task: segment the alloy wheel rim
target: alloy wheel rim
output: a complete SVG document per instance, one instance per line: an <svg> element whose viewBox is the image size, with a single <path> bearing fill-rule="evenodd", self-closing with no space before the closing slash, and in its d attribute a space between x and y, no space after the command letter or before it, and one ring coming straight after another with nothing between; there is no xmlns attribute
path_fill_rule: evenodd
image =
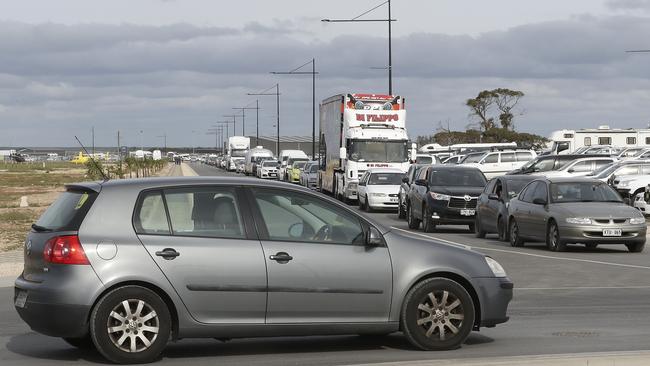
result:
<svg viewBox="0 0 650 366"><path fill-rule="evenodd" d="M110 313L107 322L107 333L114 346L125 352L132 353L136 353L141 352L149 348L155 341L158 335L160 328L160 323L158 315L152 307L142 300L136 299L127 299L116 305Z"/></svg>
<svg viewBox="0 0 650 366"><path fill-rule="evenodd" d="M446 341L450 333L452 338L458 334L463 325L464 317L464 310L463 305L459 298L451 292L444 290L442 291L436 291L428 293L424 299L418 305L418 314L416 323L421 328L424 333L425 337L439 341Z"/></svg>
<svg viewBox="0 0 650 366"><path fill-rule="evenodd" d="M512 243L516 243L517 239L518 232L518 228L516 224L517 223L513 223L510 237L511 235L511 241Z"/></svg>
<svg viewBox="0 0 650 366"><path fill-rule="evenodd" d="M553 225L552 227L551 225L550 236L551 245L553 248L557 247L558 239L557 241L558 233L557 228Z"/></svg>

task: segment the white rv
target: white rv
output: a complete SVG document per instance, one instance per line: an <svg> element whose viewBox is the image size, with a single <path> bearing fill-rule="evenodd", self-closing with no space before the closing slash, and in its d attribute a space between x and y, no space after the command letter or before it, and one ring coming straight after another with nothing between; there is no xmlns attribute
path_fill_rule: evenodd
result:
<svg viewBox="0 0 650 366"><path fill-rule="evenodd" d="M274 156L272 151L264 148L261 146L257 146L257 147L250 149L247 153L245 157L245 164L244 171L245 175L254 175L255 173L253 170L255 164L259 164L263 160L271 160Z"/></svg>
<svg viewBox="0 0 650 366"><path fill-rule="evenodd" d="M588 147L594 145L609 145L622 148L633 147L650 147L650 129L613 129L606 125L602 125L597 128L572 130L560 130L552 132L549 137L549 146L551 154L569 154L583 147Z"/></svg>
<svg viewBox="0 0 650 366"><path fill-rule="evenodd" d="M236 171L237 163L243 161L250 147L250 138L243 136L230 136L228 139L228 149L226 167L227 171Z"/></svg>

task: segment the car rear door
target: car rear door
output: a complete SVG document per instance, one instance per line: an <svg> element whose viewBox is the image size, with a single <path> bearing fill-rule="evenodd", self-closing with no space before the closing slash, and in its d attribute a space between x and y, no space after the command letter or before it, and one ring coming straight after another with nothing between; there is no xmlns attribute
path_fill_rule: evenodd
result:
<svg viewBox="0 0 650 366"><path fill-rule="evenodd" d="M261 238L268 275L267 323L301 323L384 322L388 320L391 302L392 284L392 270L387 246L365 247L364 225L360 218L346 210L313 194L279 189L255 188L250 191L249 199L254 209L254 216Z"/></svg>
<svg viewBox="0 0 650 366"><path fill-rule="evenodd" d="M141 241L180 297L194 319L202 323L235 323L264 324L266 308L266 266L261 245L255 234L249 212L238 188L223 186L201 186L148 191L141 194L134 216L134 226Z"/></svg>

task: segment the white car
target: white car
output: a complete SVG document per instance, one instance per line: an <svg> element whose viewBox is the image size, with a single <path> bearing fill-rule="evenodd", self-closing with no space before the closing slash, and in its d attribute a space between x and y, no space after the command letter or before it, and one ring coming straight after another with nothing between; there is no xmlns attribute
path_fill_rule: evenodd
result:
<svg viewBox="0 0 650 366"><path fill-rule="evenodd" d="M621 196L625 201L630 202L640 193L645 192L646 188L650 183L650 175L628 175L626 176L616 177L612 183L613 188L616 189Z"/></svg>
<svg viewBox="0 0 650 366"><path fill-rule="evenodd" d="M637 208L642 214L643 212L644 216L650 215L650 205L645 199L645 192L641 193L638 193L635 197L635 199L633 203L633 207Z"/></svg>
<svg viewBox="0 0 650 366"><path fill-rule="evenodd" d="M579 158L567 164L560 169L546 172L541 172L536 175L542 175L548 178L575 177L585 176L595 171L616 161L616 158L610 157L593 157L591 158Z"/></svg>
<svg viewBox="0 0 650 366"><path fill-rule="evenodd" d="M632 175L646 175L650 174L650 161L644 160L641 161L637 160L623 160L625 161L620 161L604 166L590 174L587 175L588 178L592 178L600 180L609 184L611 180L615 179L616 177L620 177Z"/></svg>
<svg viewBox="0 0 650 366"><path fill-rule="evenodd" d="M404 174L400 169L394 168L374 168L366 171L359 181L358 186L358 200L359 208L369 212L375 209L384 208L397 209L399 192Z"/></svg>
<svg viewBox="0 0 650 366"><path fill-rule="evenodd" d="M274 160L263 160L257 168L257 177L263 179L278 179L278 171L279 163Z"/></svg>
<svg viewBox="0 0 650 366"><path fill-rule="evenodd" d="M489 179L519 168L529 161L535 158L537 155L533 150L507 150L503 151L487 152L475 162L467 163L467 159L461 163L467 166L475 167L482 171L485 176Z"/></svg>

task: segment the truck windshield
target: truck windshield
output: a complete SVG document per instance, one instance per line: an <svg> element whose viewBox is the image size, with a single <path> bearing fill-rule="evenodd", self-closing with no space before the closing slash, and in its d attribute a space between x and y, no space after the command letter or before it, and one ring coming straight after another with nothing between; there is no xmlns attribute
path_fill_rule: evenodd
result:
<svg viewBox="0 0 650 366"><path fill-rule="evenodd" d="M349 159L353 161L364 162L406 162L408 158L407 151L408 150L406 141L380 141L354 140L350 142Z"/></svg>
<svg viewBox="0 0 650 366"><path fill-rule="evenodd" d="M234 149L232 150L231 151L231 156L234 157L245 157L245 156L248 151L249 150L244 149L240 150L238 149Z"/></svg>

